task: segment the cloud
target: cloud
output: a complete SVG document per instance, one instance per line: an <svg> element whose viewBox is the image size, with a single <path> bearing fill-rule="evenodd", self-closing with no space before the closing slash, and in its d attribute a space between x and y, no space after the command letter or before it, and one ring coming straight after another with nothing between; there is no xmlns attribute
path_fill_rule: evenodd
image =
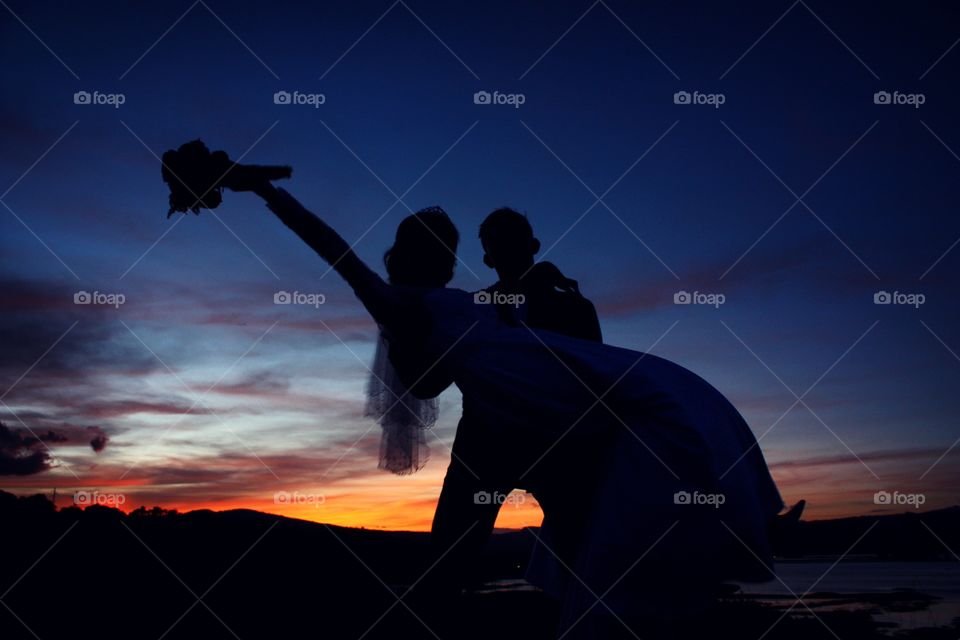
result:
<svg viewBox="0 0 960 640"><path fill-rule="evenodd" d="M78 428L66 425L63 430L57 431L50 429L39 433L26 429L11 429L0 421L0 476L23 476L36 474L49 470L52 466L52 455L47 443L62 445L88 443L94 452L100 453L107 445L109 437L100 427L92 426Z"/></svg>
<svg viewBox="0 0 960 640"><path fill-rule="evenodd" d="M64 474L57 478L58 485L77 489L98 488L127 494L129 506L201 507L220 502L246 503L252 504L271 500L275 491L311 487L328 490L342 482L349 486L380 481L385 489L402 489L397 477L377 469L380 441L379 429L338 439L330 444L302 446L290 451L258 452L225 450L205 455L178 455L174 452L159 461L132 465L115 460L97 466L78 478ZM22 456L30 454L39 443L26 441L14 430L7 436ZM37 449L38 455L30 474L50 469L48 452ZM32 486L33 481L11 481L6 486Z"/></svg>
<svg viewBox="0 0 960 640"><path fill-rule="evenodd" d="M165 415L183 415L188 413L196 415L208 415L214 413L209 409L198 404L173 401L120 400L122 401L94 401L83 407L84 415L95 418L108 418L129 416L133 414L142 413Z"/></svg>
<svg viewBox="0 0 960 640"><path fill-rule="evenodd" d="M282 397L286 395L290 387L290 380L270 371L262 371L242 377L242 379L230 382L213 383L204 387L219 394L245 396Z"/></svg>
<svg viewBox="0 0 960 640"><path fill-rule="evenodd" d="M104 449L109 441L109 436L101 431L99 427L90 426L86 428L94 434L90 442L91 449L98 454Z"/></svg>
<svg viewBox="0 0 960 640"><path fill-rule="evenodd" d="M0 299L4 300L5 311L0 317L0 343L4 350L4 360L0 373L13 375L13 380L30 368L46 374L78 381L80 372L87 376L92 370L115 369L119 362L126 369L152 370L159 365L146 350L132 341L114 339L128 333L106 308L79 307L73 303L73 297L78 288L55 281L29 281L20 279L0 278Z"/></svg>
<svg viewBox="0 0 960 640"><path fill-rule="evenodd" d="M40 447L44 442L55 442L65 438L50 431L39 435L24 435L24 430L12 430L0 421L0 475L30 475L44 471L50 468L50 456L49 451Z"/></svg>
<svg viewBox="0 0 960 640"><path fill-rule="evenodd" d="M880 463L900 463L910 461L932 461L944 455L944 449L927 448L923 449L899 449L860 453L856 456L849 453L845 454L816 456L781 461L771 465L771 469L780 469L799 468L808 469L816 467L829 467L839 465L859 464L863 461L867 463L875 462Z"/></svg>
<svg viewBox="0 0 960 640"><path fill-rule="evenodd" d="M0 476L27 476L50 469L52 456L46 443L64 444L70 442L79 434L69 427L60 432L49 429L38 434L27 429L11 429L0 421ZM86 427L82 432L88 440L91 448L98 453L106 447L110 437L98 427Z"/></svg>
<svg viewBox="0 0 960 640"><path fill-rule="evenodd" d="M664 271L658 272L656 276L640 282L628 278L618 279L618 286L594 300L600 318L629 315L672 306L674 293L680 290L731 293L735 290L762 285L782 286L784 272L799 268L815 259L818 255L810 242L772 252L754 251L744 258L723 280L719 279L731 266L733 259L728 256L718 261L691 265L687 270L678 273L679 279ZM575 278L577 274L568 274Z"/></svg>

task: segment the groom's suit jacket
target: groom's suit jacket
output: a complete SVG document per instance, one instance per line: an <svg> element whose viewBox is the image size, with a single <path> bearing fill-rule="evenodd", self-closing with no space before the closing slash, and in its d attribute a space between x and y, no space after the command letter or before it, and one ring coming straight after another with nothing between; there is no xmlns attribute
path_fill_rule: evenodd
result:
<svg viewBox="0 0 960 640"><path fill-rule="evenodd" d="M564 276L556 266L547 261L535 264L519 283L508 285L498 282L485 290L490 293L522 294L525 302L518 307L510 304L499 304L498 309L503 320L512 324L524 324L533 329L547 330L577 338L602 342L601 330L594 305L580 293L577 281Z"/></svg>

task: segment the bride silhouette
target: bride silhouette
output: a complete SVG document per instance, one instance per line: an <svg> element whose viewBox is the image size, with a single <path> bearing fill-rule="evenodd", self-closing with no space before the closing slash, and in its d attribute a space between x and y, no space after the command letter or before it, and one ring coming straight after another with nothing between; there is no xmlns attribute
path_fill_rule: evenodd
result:
<svg viewBox="0 0 960 640"><path fill-rule="evenodd" d="M561 600L563 635L599 611L611 620L682 618L706 609L725 580L762 581L772 578L771 524L784 505L748 425L730 402L706 381L679 365L653 355L504 322L493 304L480 304L473 293L446 287L454 273L458 234L451 220L439 207L420 211L403 220L385 260L388 282L366 265L334 230L285 191L272 186L269 173L226 169L219 182L183 184L193 194L226 188L257 193L282 222L327 261L350 286L381 329L379 384L374 394L385 429L383 465L395 471L413 471L421 464L422 429L436 417L430 400L455 383L471 413L510 437L500 446L519 450L532 467L525 482L533 492L550 495L543 508L566 512L555 518L549 513L527 579ZM549 493L558 468L571 477L588 468L576 501ZM550 528L549 522L580 522L575 531ZM537 477L541 460L553 473ZM550 459L560 449L565 457ZM582 623L577 632L590 634Z"/></svg>

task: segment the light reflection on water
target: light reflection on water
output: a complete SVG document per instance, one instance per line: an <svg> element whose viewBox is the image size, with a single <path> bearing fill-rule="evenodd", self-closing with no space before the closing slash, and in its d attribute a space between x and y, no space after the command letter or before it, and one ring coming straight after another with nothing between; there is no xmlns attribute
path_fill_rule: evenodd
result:
<svg viewBox="0 0 960 640"><path fill-rule="evenodd" d="M741 584L741 593L754 597L759 602L786 609L795 602L793 594L800 595L809 590L811 594L804 601L816 612L865 610L870 612L874 621L880 624L892 624L904 630L947 626L960 616L960 562L880 562L858 561L841 562L831 569L832 561L778 562L776 571L780 579L758 584ZM522 579L490 581L480 593L492 593L537 590ZM808 615L806 607L796 606L791 615ZM938 598L930 601L915 594L924 594Z"/></svg>
<svg viewBox="0 0 960 640"><path fill-rule="evenodd" d="M832 561L814 562L785 562L776 564L777 573L782 583L777 580L760 584L741 584L743 593L761 595L790 596L790 590L799 596L809 589L813 593L849 594L891 593L900 590L909 590L941 598L921 608L907 606L901 607L894 603L879 606L866 602L839 605L832 608L857 609L872 609L875 622L896 624L904 629L945 626L960 616L960 562L875 562L861 561L841 562L831 569ZM759 600L773 604L792 604L793 600L760 597ZM824 601L807 597L807 604ZM903 600L910 601L909 596L905 595Z"/></svg>

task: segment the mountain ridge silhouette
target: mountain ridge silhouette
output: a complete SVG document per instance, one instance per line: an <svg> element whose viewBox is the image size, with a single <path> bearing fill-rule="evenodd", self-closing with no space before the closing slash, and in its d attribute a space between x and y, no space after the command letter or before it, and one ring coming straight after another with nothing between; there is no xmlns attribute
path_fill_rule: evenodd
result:
<svg viewBox="0 0 960 640"><path fill-rule="evenodd" d="M0 638L98 638L277 638L324 630L324 638L359 638L434 637L432 632L397 599L430 568L429 533L342 527L244 509L177 511L140 508L128 513L102 506L56 508L43 494L21 497L0 490L0 546L5 555L0 567L0 590L5 608L0 608ZM476 585L456 610L440 611L457 630L453 638L550 638L554 632L555 606L544 594L533 590L497 588L498 584L517 583L522 577L536 529L506 531L493 536L480 563L485 590ZM785 558L844 553L871 525L874 529L857 544L853 554L883 560L953 560L944 544L960 548L960 506L927 512L803 522L793 547L781 551ZM737 626L739 637L758 636L780 613L744 598L724 601L710 621ZM880 637L868 614L837 610L830 625L843 638ZM830 637L819 623L794 620L779 626L770 638ZM926 607L919 596L910 601Z"/></svg>

